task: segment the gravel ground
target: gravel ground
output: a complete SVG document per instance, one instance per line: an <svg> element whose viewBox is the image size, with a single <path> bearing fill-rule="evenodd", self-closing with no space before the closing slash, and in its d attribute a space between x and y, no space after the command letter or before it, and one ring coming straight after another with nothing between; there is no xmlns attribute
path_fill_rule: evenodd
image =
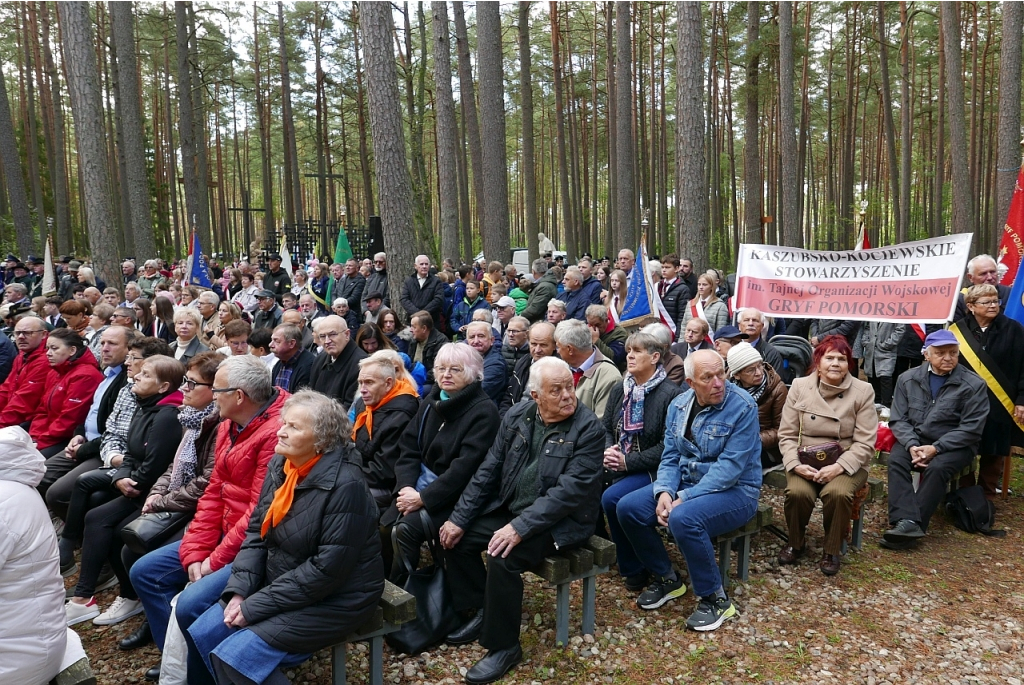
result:
<svg viewBox="0 0 1024 685"><path fill-rule="evenodd" d="M1024 561L1021 557L1024 499L1015 495L998 504L997 526L1008 529L1006 538L989 538L958 532L941 513L936 515L928 538L914 551L896 552L880 549L877 543L886 523L885 501L866 504L864 550L846 555L840 575L828 579L816 569L822 536L819 512L813 517L809 533L811 551L797 566L780 568L775 560L782 541L765 531L754 538L750 582L733 586L731 593L741 613L716 632L701 634L685 630L685 621L695 604L691 593L652 612L640 611L614 572L598 579L596 635L572 637L567 649L554 648L554 592L532 576L527 576L522 633L525 660L503 683L838 683L875 685L923 683L1024 685ZM159 658L154 646L128 653L117 651L115 642L139 626L139 617L119 625L101 629L88 623L77 625L101 685L143 682L143 672ZM439 649L406 659L385 651L385 684L462 683L462 675L484 652L476 645ZM331 675L330 654L324 651L289 674L295 682L329 684ZM351 683L367 682L367 646L359 643L350 650L347 666ZM773 506L776 522L782 521L782 495L766 489L762 499ZM573 587L571 630L579 627L579 587ZM1024 466L1018 459L1012 489L1024 493ZM109 591L98 598L104 607L116 596ZM874 475L885 478L878 466Z"/></svg>

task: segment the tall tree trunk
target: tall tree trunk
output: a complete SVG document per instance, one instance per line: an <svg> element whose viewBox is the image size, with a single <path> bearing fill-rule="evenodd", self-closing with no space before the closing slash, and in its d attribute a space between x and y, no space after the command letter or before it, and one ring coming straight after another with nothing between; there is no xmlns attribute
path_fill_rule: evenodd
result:
<svg viewBox="0 0 1024 685"><path fill-rule="evenodd" d="M446 2L431 2L434 46L433 52L437 130L438 193L440 209L441 258L453 258L460 253L459 243L458 171L457 166L458 148L456 118L452 87L451 46Z"/></svg>
<svg viewBox="0 0 1024 685"><path fill-rule="evenodd" d="M5 79L0 64L0 157L3 167L15 230L17 247L20 257L24 258L35 249L35 234L21 168L21 164Z"/></svg>
<svg viewBox="0 0 1024 685"><path fill-rule="evenodd" d="M880 52L881 92L882 110L891 196L891 204L895 214L897 243L904 242L907 228L902 224L902 217L899 212L901 187L899 179L900 171L896 150L895 129L893 115L893 104L889 74L888 39L885 26L885 2L880 0L877 4L877 24Z"/></svg>
<svg viewBox="0 0 1024 685"><path fill-rule="evenodd" d="M570 256L574 258L577 254L572 210L570 206L569 172L566 148L561 57L560 56L560 36L558 6L556 2L551 2L549 12L551 19L552 65L553 77L553 93L555 104L556 139L558 162L559 190L561 209L561 220L562 234L565 238L565 248Z"/></svg>
<svg viewBox="0 0 1024 685"><path fill-rule="evenodd" d="M23 105L28 112L24 123L25 145L28 163L28 174L35 214L35 224L41 241L46 236L45 210L42 187L38 143L38 124L36 115L35 90L31 49L32 40L28 17L28 3L21 3L23 19L22 28L22 40L24 51L24 73L25 97Z"/></svg>
<svg viewBox="0 0 1024 685"><path fill-rule="evenodd" d="M315 106L316 118L315 141L317 165L317 182L318 212L321 234L320 238L323 244L329 243L326 226L328 214L327 171L326 149L327 145L325 120L326 116L325 76L322 66L322 46L324 26L324 20L321 11L321 7L318 3L313 8L314 15L313 26L315 61Z"/></svg>
<svg viewBox="0 0 1024 685"><path fill-rule="evenodd" d="M413 33L410 16L411 8L407 1L403 10L405 52L403 57L400 49L400 61L404 63L405 96L409 126L411 179L413 194L413 218L416 241L419 251L429 253L433 251L427 200L429 194L423 169L423 150L421 129L422 119L418 112L413 63Z"/></svg>
<svg viewBox="0 0 1024 685"><path fill-rule="evenodd" d="M165 0L163 4L163 12L165 19L163 41L164 65L164 81L163 81L166 136L167 161L166 178L170 200L174 249L174 255L182 255L180 221L178 209L178 187L177 156L174 152L174 129L172 117L173 110L171 97L170 40L170 30L171 20Z"/></svg>
<svg viewBox="0 0 1024 685"><path fill-rule="evenodd" d="M617 105L615 75L615 46L614 17L616 10L616 3L608 0L605 4L605 40L607 92L606 97L606 135L608 143L608 207L603 249L605 254L613 257L619 237L617 230L618 220L618 188L617 177L618 167L617 144Z"/></svg>
<svg viewBox="0 0 1024 685"><path fill-rule="evenodd" d="M538 214L533 121L534 115L530 34L530 10L532 3L528 1L520 1L518 19L520 67L520 80L523 152L522 157L525 206L525 229L530 263L539 256L538 237L539 227Z"/></svg>
<svg viewBox="0 0 1024 685"><path fill-rule="evenodd" d="M707 223L707 192L705 172L705 127L703 94L703 35L700 3L677 3L676 68L676 182L675 193L677 202L676 221L676 244L682 258L689 258L699 271L710 267L709 233Z"/></svg>
<svg viewBox="0 0 1024 685"><path fill-rule="evenodd" d="M1021 81L1022 35L1024 28L1024 4L1016 2L1003 2L999 78L997 179L994 236L1000 236L1006 219L1021 161L1021 150L1019 145L1021 117Z"/></svg>
<svg viewBox="0 0 1024 685"><path fill-rule="evenodd" d="M135 256L139 259L146 259L155 254L155 249L142 124L138 86L138 67L136 59L132 4L120 2L108 2L114 41L117 51L117 77L121 98L121 123L126 175L122 182L126 187L130 203L130 216L131 230L134 238Z"/></svg>
<svg viewBox="0 0 1024 685"><path fill-rule="evenodd" d="M106 151L106 139L98 69L94 50L95 40L87 2L64 2L57 5L62 27L64 58L67 71L72 110L79 153L79 166L83 171L82 177L84 185L82 191L89 226L88 231L90 251L97 276L108 283L119 283L121 276L116 248L115 225L113 219L110 176Z"/></svg>
<svg viewBox="0 0 1024 685"><path fill-rule="evenodd" d="M462 113L466 126L469 145L472 185L476 210L474 218L478 233L481 228L486 202L483 175L483 154L475 91L476 87L473 79L467 28L465 18L463 3L453 2L453 16L455 25L460 99Z"/></svg>
<svg viewBox="0 0 1024 685"><path fill-rule="evenodd" d="M959 2L940 3L941 26L945 44L945 67L948 96L948 109L952 194L951 228L953 233L971 233L974 229L974 204L970 181L964 97L959 9Z"/></svg>
<svg viewBox="0 0 1024 685"><path fill-rule="evenodd" d="M72 243L66 162L65 131L63 104L59 80L53 57L50 41L50 8L47 3L39 2L43 35L42 43L44 64L47 74L49 92L47 96L52 108L54 151L54 163L51 173L51 184L53 188L57 231L55 247L58 253L66 253L71 251Z"/></svg>
<svg viewBox="0 0 1024 685"><path fill-rule="evenodd" d="M374 162L379 195L385 245L394 274L406 273L414 261L413 242L409 239L413 232L412 193L406 158L404 132L392 39L394 29L390 3L371 3L360 6L360 30L363 40L367 73L367 91L374 150ZM401 299L402 278L390 278L389 283L390 298L394 303Z"/></svg>
<svg viewBox="0 0 1024 685"><path fill-rule="evenodd" d="M779 15L779 92L780 106L779 110L780 124L779 145L781 156L780 180L781 198L781 240L784 245L792 247L801 247L801 229L799 213L800 201L799 169L794 104L794 70L792 26L793 20L793 11L792 2L780 0L778 9Z"/></svg>
<svg viewBox="0 0 1024 685"><path fill-rule="evenodd" d="M477 7L477 60L479 67L482 165L483 187L487 199L484 207L482 232L484 252L487 258L504 262L510 259L510 229L506 151L506 132L500 15L498 3L479 3Z"/></svg>
<svg viewBox="0 0 1024 685"><path fill-rule="evenodd" d="M176 34L179 125L179 138L182 158L186 215L186 236L193 229L199 230L199 223L202 217L200 206L200 180L197 174L197 159L194 120L193 93L191 85L191 74L189 62L189 44L188 3L177 0L175 4Z"/></svg>
<svg viewBox="0 0 1024 685"><path fill-rule="evenodd" d="M111 167L115 191L120 204L120 213L122 230L119 234L123 249L120 254L126 257L135 255L134 231L132 227L132 201L128 193L128 174L125 150L122 100L118 67L117 44L113 32L113 23L110 17L109 26L110 35L105 37L98 49L108 48L109 56L103 55L104 72L110 66L110 84L113 95L113 112L114 134L111 153L113 161ZM97 8L98 13L105 18L104 7L100 4ZM101 30L108 22L100 22Z"/></svg>
<svg viewBox="0 0 1024 685"><path fill-rule="evenodd" d="M280 65L282 100L282 117L283 121L286 199L286 223L293 225L297 222L304 222L302 199L302 184L298 169L297 148L291 98L289 59L284 27L283 2L278 1L278 25L280 49Z"/></svg>
<svg viewBox="0 0 1024 685"><path fill-rule="evenodd" d="M617 213L618 245L612 249L636 249L637 222L635 213L636 189L634 166L636 162L633 129L633 109L632 44L630 2L617 4L616 11L616 66L615 70L616 86L615 96L616 104L616 144L617 166L615 171L617 178Z"/></svg>
<svg viewBox="0 0 1024 685"><path fill-rule="evenodd" d="M364 192L366 213L364 218L367 222L370 216L376 215L374 196L370 167L371 162L368 144L365 103L359 40L359 12L361 5L357 2L353 2L352 9L353 34L357 89L356 93L357 121L359 140L360 161ZM352 219L350 215L349 219L350 223Z"/></svg>
<svg viewBox="0 0 1024 685"><path fill-rule="evenodd" d="M759 89L758 80L760 49L759 42L760 3L750 0L747 4L747 25L746 46L747 54L745 94L744 141L744 238L747 243L762 243L762 202L763 190L759 152Z"/></svg>
<svg viewBox="0 0 1024 685"><path fill-rule="evenodd" d="M206 118L203 96L204 90L199 68L198 36L194 3L188 2L189 39L189 60L193 113L192 119L194 128L193 141L195 147L199 216L199 235L202 244L208 252L212 243L208 162L208 142Z"/></svg>
<svg viewBox="0 0 1024 685"><path fill-rule="evenodd" d="M269 246L272 240L275 221L273 183L271 160L270 122L269 105L266 103L261 79L260 62L260 29L258 19L259 5L254 1L253 11L254 25L254 45L253 66L254 70L256 114L261 152L261 173L263 201L264 227L263 243ZM244 247L245 254L249 255L253 249L251 243L247 242ZM247 236L247 240L255 242L255 235Z"/></svg>
<svg viewBox="0 0 1024 685"><path fill-rule="evenodd" d="M911 109L911 97L912 89L910 67L910 24L908 20L906 0L901 0L900 5L901 27L901 129L899 219L897 225L897 244L909 240L910 232L911 156L911 126L912 122Z"/></svg>

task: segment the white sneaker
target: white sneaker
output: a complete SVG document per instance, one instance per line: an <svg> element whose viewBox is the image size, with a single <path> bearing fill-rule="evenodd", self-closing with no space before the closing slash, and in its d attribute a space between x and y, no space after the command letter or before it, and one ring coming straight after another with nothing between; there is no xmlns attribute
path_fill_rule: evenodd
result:
<svg viewBox="0 0 1024 685"><path fill-rule="evenodd" d="M66 604L67 625L70 626L92 619L100 615L100 611L94 597L90 599L87 604L80 604L69 601Z"/></svg>
<svg viewBox="0 0 1024 685"><path fill-rule="evenodd" d="M114 625L140 613L144 610L140 600L131 600L118 596L106 611L94 618L93 625Z"/></svg>
<svg viewBox="0 0 1024 685"><path fill-rule="evenodd" d="M65 527L65 522L59 517L54 514L51 518L51 522L54 528L56 537L59 539Z"/></svg>

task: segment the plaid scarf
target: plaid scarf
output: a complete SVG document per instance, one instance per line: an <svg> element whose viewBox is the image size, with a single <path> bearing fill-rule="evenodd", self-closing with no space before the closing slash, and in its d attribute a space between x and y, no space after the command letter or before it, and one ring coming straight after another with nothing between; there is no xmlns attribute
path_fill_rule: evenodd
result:
<svg viewBox="0 0 1024 685"><path fill-rule="evenodd" d="M666 372L660 363L651 378L644 384L638 385L632 374L627 373L623 381L623 390L624 396L622 412L620 421L621 425L619 441L620 448L623 453L628 453L643 430L644 422L644 404L646 395L666 379Z"/></svg>
<svg viewBox="0 0 1024 685"><path fill-rule="evenodd" d="M196 442L199 438L204 420L216 410L216 403L212 402L202 409L197 409L187 406L183 406L178 417L185 431L183 435L180 453L174 462L168 492L174 491L188 484L196 475L197 457Z"/></svg>

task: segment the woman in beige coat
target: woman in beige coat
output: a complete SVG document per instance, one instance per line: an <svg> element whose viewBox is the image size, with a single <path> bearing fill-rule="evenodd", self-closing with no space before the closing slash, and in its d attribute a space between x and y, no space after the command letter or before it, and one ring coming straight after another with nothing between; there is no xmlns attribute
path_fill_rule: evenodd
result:
<svg viewBox="0 0 1024 685"><path fill-rule="evenodd" d="M841 546L850 522L854 494L864 485L868 476L866 468L873 455L877 431L877 416L874 406L874 393L871 385L853 377L848 367L852 352L844 336L827 336L815 349L810 373L792 384L783 410L779 436L779 445L787 475L785 514L788 527L789 543L779 554L779 564L793 564L805 551L805 531L817 498L822 499L825 540L819 568L826 575L834 575L839 571ZM797 448L825 443L838 440L843 451L835 464L819 469L800 463Z"/></svg>

